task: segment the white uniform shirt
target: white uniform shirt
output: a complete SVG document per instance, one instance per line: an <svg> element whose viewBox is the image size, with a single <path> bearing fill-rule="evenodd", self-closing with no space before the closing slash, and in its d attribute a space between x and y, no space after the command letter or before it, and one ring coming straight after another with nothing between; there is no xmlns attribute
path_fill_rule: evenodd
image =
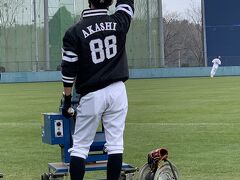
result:
<svg viewBox="0 0 240 180"><path fill-rule="evenodd" d="M217 66L221 65L221 62L219 58L216 58L212 60L213 66L215 67L219 67Z"/></svg>

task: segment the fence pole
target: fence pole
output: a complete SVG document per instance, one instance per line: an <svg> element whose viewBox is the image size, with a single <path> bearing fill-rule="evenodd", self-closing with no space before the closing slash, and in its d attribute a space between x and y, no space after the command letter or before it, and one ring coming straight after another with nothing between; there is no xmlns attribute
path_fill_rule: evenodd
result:
<svg viewBox="0 0 240 180"><path fill-rule="evenodd" d="M158 21L159 25L159 53L160 63L160 67L164 67L165 66L164 47L164 37L163 22L162 7L162 0L158 0L158 11L159 23Z"/></svg>
<svg viewBox="0 0 240 180"><path fill-rule="evenodd" d="M34 17L34 25L35 41L35 59L36 67L36 71L39 71L39 53L38 44L38 40L37 25L37 20L36 5L36 0L33 0Z"/></svg>
<svg viewBox="0 0 240 180"><path fill-rule="evenodd" d="M49 47L49 22L48 24L49 20L48 7L48 0L44 0L44 26L45 42L45 54L46 66L46 70L50 70L50 62Z"/></svg>

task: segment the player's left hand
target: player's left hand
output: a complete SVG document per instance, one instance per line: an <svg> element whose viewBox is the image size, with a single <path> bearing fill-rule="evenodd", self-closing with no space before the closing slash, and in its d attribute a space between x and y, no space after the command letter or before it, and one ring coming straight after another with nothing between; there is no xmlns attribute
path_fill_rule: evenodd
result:
<svg viewBox="0 0 240 180"><path fill-rule="evenodd" d="M63 104L62 111L62 115L66 118L70 118L74 116L74 110L71 106L71 100L72 96L70 95L66 96L64 93L63 97L64 95Z"/></svg>

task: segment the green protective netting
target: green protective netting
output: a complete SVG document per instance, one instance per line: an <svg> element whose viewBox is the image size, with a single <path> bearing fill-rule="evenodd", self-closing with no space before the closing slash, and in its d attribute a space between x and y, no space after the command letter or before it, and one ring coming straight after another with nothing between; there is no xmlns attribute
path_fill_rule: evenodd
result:
<svg viewBox="0 0 240 180"><path fill-rule="evenodd" d="M59 66L61 62L61 56L62 38L65 32L74 22L78 21L81 13L83 9L88 8L88 0L49 0L48 5L48 9L49 19L48 23L49 27L49 69L47 69L47 65L45 51L44 9L44 0L1 0L0 3L0 55L0 71L13 72L51 70L59 70ZM130 68L146 68L159 67L159 35L158 24L159 20L158 15L157 0L137 0L135 3L135 15L128 34L127 45L127 49ZM112 6L109 11L114 13L114 6ZM36 11L36 16L34 16L34 6Z"/></svg>

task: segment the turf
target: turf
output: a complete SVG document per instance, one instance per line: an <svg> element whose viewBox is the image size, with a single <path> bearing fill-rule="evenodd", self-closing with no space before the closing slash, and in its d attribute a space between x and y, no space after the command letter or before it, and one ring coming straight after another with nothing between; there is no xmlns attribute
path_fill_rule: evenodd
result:
<svg viewBox="0 0 240 180"><path fill-rule="evenodd" d="M130 80L126 83L129 101L129 110L126 123L125 140L125 148L124 161L140 168L146 161L146 156L149 151L161 147L166 147L169 151L170 159L175 163L179 170L181 179L188 180L221 180L230 179L235 180L239 179L240 173L240 157L238 154L240 147L239 138L240 134L239 107L240 98L239 94L240 90L240 77L217 77L212 79L208 78L172 78L152 79ZM47 163L60 161L60 150L58 146L52 146L41 143L41 138L42 112L57 112L62 90L62 83L20 83L18 84L0 84L0 172L4 173L4 180L35 180L40 179L40 175L48 170ZM96 179L98 173L86 174L86 179ZM104 173L100 173L102 177Z"/></svg>

